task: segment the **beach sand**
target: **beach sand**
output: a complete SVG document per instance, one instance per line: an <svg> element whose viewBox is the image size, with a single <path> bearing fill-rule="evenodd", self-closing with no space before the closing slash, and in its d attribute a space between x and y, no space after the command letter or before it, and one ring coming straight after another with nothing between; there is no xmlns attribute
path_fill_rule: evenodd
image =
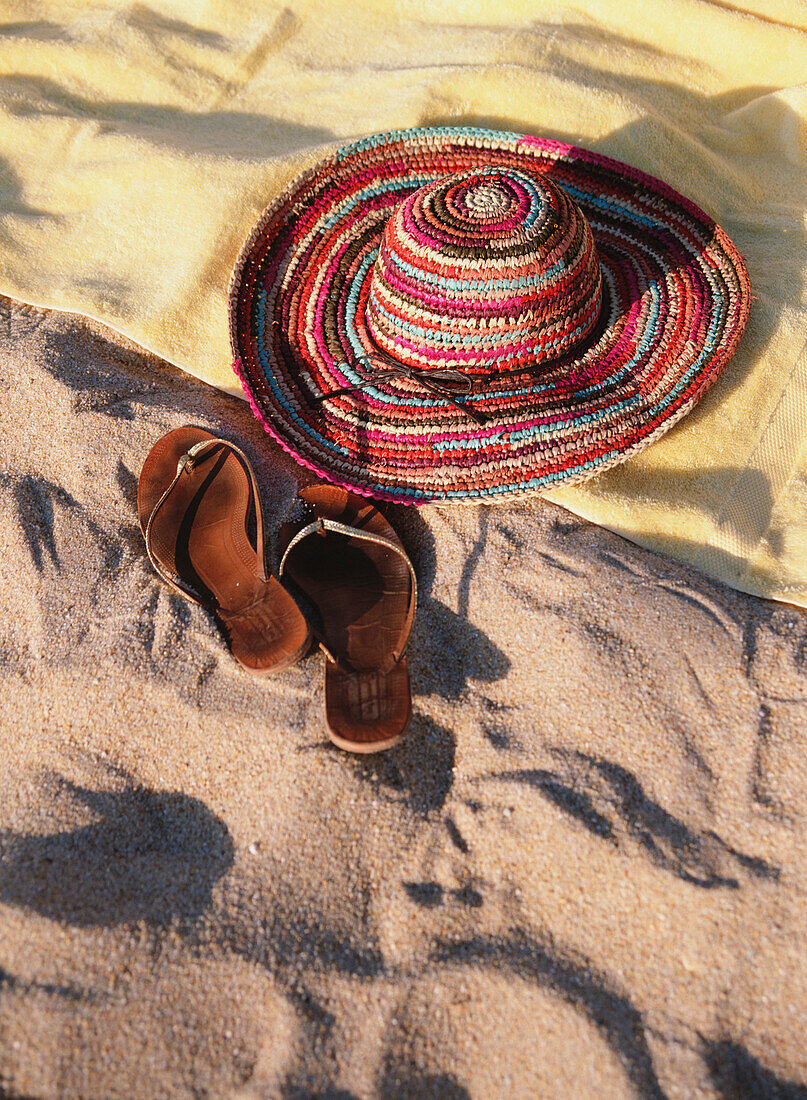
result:
<svg viewBox="0 0 807 1100"><path fill-rule="evenodd" d="M406 742L378 757L354 758L331 746L324 733L320 655L270 679L254 679L235 664L208 614L167 590L146 560L135 509L137 474L153 442L176 425L199 424L238 443L256 464L274 565L277 533L307 475L270 442L245 403L196 382L92 322L1 301L0 728L0 1095L44 1098L238 1098L242 1100L536 1100L540 1098L807 1097L807 618L802 611L742 595L536 498L513 506L387 508L416 565L422 592L410 648L415 714Z"/></svg>

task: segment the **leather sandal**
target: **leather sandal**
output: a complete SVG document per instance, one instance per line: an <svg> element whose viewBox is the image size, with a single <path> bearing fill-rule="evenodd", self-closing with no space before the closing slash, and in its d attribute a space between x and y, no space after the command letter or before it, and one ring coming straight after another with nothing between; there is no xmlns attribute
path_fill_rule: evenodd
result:
<svg viewBox="0 0 807 1100"><path fill-rule="evenodd" d="M283 533L287 543L278 572L281 578L288 578L311 604L314 635L325 655L325 707L329 738L340 748L362 754L390 748L401 740L411 716L411 695L408 665L404 654L413 622L417 596L416 575L402 544L387 520L367 499L335 486L314 485L298 493L312 517L296 533L287 525Z"/></svg>
<svg viewBox="0 0 807 1100"><path fill-rule="evenodd" d="M148 554L156 571L171 588L205 607L214 617L238 662L252 673L264 674L279 671L298 661L311 647L311 631L295 600L272 575L267 575L264 557L262 512L255 477L249 460L237 447L198 428L187 426L172 431L159 440L146 458L138 483L138 512Z"/></svg>

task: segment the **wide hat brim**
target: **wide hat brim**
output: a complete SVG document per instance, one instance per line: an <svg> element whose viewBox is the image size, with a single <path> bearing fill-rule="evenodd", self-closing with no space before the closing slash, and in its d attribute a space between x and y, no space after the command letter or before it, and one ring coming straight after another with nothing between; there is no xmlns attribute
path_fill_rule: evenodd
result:
<svg viewBox="0 0 807 1100"><path fill-rule="evenodd" d="M384 133L346 146L297 179L262 217L241 252L230 287L230 327L235 366L258 418L288 452L323 478L373 497L413 504L444 500L491 502L587 479L647 447L693 408L729 361L743 333L750 305L750 285L743 259L723 230L701 209L661 181L605 156L549 139L470 128L439 127ZM480 426L459 408L405 377L368 383L355 361L374 347L363 321L372 270L386 221L398 203L428 182L488 164L545 175L572 197L590 224L603 272L604 301L599 325L585 345L562 358L516 375L474 375L466 401L488 417ZM324 400L322 395L354 384L362 387Z"/></svg>

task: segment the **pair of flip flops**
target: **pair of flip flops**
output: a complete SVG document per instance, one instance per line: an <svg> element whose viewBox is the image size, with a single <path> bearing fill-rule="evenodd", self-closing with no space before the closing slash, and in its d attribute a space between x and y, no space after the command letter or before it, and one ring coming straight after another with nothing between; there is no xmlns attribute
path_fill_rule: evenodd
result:
<svg viewBox="0 0 807 1100"><path fill-rule="evenodd" d="M281 533L284 549L278 574L305 601L307 617L290 591L265 569L261 500L251 463L235 445L190 425L173 431L156 442L143 465L138 486L138 512L148 555L158 574L175 590L204 606L214 617L238 662L253 673L268 674L288 667L309 653L315 638L325 656L325 710L329 736L339 747L356 752L373 752L391 747L402 738L411 716L411 693L405 649L413 622L416 600L416 576L403 545L384 516L366 499L335 486L314 485L299 492L308 514L300 525L285 525Z"/></svg>

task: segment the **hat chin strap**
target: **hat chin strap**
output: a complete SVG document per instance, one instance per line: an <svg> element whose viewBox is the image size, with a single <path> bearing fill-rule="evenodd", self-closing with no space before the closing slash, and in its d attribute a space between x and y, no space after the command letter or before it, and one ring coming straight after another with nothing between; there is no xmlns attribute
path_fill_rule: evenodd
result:
<svg viewBox="0 0 807 1100"><path fill-rule="evenodd" d="M368 353L335 363L335 367L350 366L364 377L359 382L314 396L314 401L319 403L332 398L365 389L378 383L396 378L408 378L427 390L445 399L448 403L478 424L486 424L491 417L455 398L470 393L471 379L460 371L445 369L414 368L402 363L382 351Z"/></svg>

